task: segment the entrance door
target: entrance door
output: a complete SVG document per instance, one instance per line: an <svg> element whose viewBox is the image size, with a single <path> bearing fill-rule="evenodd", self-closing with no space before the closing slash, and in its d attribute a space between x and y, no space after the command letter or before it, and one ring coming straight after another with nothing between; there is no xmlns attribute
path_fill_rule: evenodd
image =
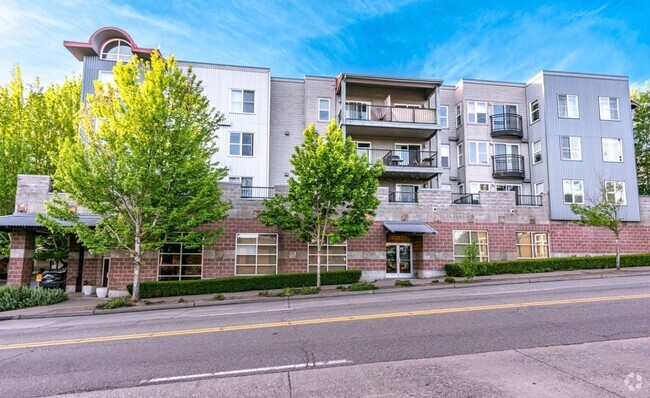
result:
<svg viewBox="0 0 650 398"><path fill-rule="evenodd" d="M412 264L411 244L405 244L401 243L399 244L387 244L386 249L386 269L387 277L393 277L397 278L404 277L413 277Z"/></svg>
<svg viewBox="0 0 650 398"><path fill-rule="evenodd" d="M108 287L108 279L110 264L110 258L104 258L103 261L102 272L102 276L101 287Z"/></svg>

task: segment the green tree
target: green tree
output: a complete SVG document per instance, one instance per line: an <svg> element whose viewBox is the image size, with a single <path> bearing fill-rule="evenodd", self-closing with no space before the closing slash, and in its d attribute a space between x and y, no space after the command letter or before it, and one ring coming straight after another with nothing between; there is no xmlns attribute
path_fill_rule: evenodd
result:
<svg viewBox="0 0 650 398"><path fill-rule="evenodd" d="M367 156L359 156L355 145L348 137L347 141L333 120L322 138L312 124L304 132L304 143L295 150L290 160L293 176L289 178L288 195L277 195L264 201L265 208L259 215L259 221L268 226L278 226L283 230L296 232L298 240L308 243L315 243L317 250L317 287L321 286L321 250L326 241L334 243L365 235L372 224L374 215L379 202L375 195L378 184L378 178L384 169L381 162L370 164Z"/></svg>
<svg viewBox="0 0 650 398"><path fill-rule="evenodd" d="M73 221L72 231L77 234L81 242L94 253L113 248L127 251L133 258L133 300L139 300L140 274L144 253L157 250L176 232L185 231L184 235L173 239L192 245L213 244L223 230L215 228L198 229L201 225L225 219L229 204L222 201L218 182L227 174L213 159L216 152L216 131L222 115L214 110L202 94L200 83L191 71L183 72L172 55L164 59L154 52L150 61L140 61L135 57L126 64L118 63L114 69L114 84L95 83L95 94L88 96L85 109L80 118L83 133L76 140L67 140L62 146L55 176L55 188L66 193L76 204L101 217L94 229L80 222L74 213L70 212L63 197L48 205L49 226L55 218Z"/></svg>
<svg viewBox="0 0 650 398"><path fill-rule="evenodd" d="M620 271L620 234L624 226L621 214L621 208L624 203L623 199L625 194L623 185L619 184L614 181L601 181L599 184L599 195L596 199L591 199L591 205L586 205L570 204L571 211L580 217L576 224L587 226L603 227L612 231L615 237L616 263L616 269Z"/></svg>
<svg viewBox="0 0 650 398"><path fill-rule="evenodd" d="M631 99L637 103L638 105L634 111L633 121L634 125L635 151L637 166L637 170L639 194L646 195L650 195L650 82L646 82L645 89L633 89L631 95Z"/></svg>

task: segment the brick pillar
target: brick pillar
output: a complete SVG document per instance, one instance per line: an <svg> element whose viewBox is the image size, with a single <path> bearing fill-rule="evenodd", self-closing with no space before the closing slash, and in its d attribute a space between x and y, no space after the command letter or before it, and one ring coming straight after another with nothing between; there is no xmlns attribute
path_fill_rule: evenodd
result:
<svg viewBox="0 0 650 398"><path fill-rule="evenodd" d="M26 230L16 230L10 233L11 238L10 249L10 258L8 264L8 269L7 284L29 286L32 279L32 274L34 263L33 257L35 244L35 236L34 232Z"/></svg>
<svg viewBox="0 0 650 398"><path fill-rule="evenodd" d="M69 249L67 270L66 281L66 292L77 292L77 280L79 273L79 262L80 258L81 244L77 241L76 237L71 235L69 238Z"/></svg>

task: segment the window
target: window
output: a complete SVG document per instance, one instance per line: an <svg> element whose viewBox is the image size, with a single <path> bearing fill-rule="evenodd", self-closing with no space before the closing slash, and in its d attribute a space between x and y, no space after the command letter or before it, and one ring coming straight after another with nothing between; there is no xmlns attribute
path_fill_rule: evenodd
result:
<svg viewBox="0 0 650 398"><path fill-rule="evenodd" d="M534 189L535 195L540 195L544 193L544 183L542 182L537 182L536 184L535 182Z"/></svg>
<svg viewBox="0 0 650 398"><path fill-rule="evenodd" d="M448 128L448 107L446 106L440 106L438 110L439 122L442 128Z"/></svg>
<svg viewBox="0 0 650 398"><path fill-rule="evenodd" d="M496 184L496 191L508 191L515 192L518 196L522 190L522 186L518 184Z"/></svg>
<svg viewBox="0 0 650 398"><path fill-rule="evenodd" d="M318 100L319 120L320 121L322 121L329 122L330 118L330 99L323 98L319 98Z"/></svg>
<svg viewBox="0 0 650 398"><path fill-rule="evenodd" d="M231 106L230 111L237 113L254 113L255 97L255 92L249 90L231 89Z"/></svg>
<svg viewBox="0 0 650 398"><path fill-rule="evenodd" d="M245 198L251 198L253 193L253 177L237 177L229 176L229 182L231 183L240 184L240 197Z"/></svg>
<svg viewBox="0 0 650 398"><path fill-rule="evenodd" d="M539 100L535 99L529 103L530 120L530 124L537 122L540 118Z"/></svg>
<svg viewBox="0 0 650 398"><path fill-rule="evenodd" d="M566 160L581 161L581 137L571 137L563 136L560 137L561 143L561 159Z"/></svg>
<svg viewBox="0 0 650 398"><path fill-rule="evenodd" d="M236 235L236 244L235 275L277 274L277 246L278 238L277 234L240 233Z"/></svg>
<svg viewBox="0 0 650 398"><path fill-rule="evenodd" d="M517 248L517 259L542 258L548 258L549 254L548 245L548 232L516 232Z"/></svg>
<svg viewBox="0 0 650 398"><path fill-rule="evenodd" d="M440 184L440 189L443 190L451 190L452 187L451 184L447 184L444 183Z"/></svg>
<svg viewBox="0 0 650 398"><path fill-rule="evenodd" d="M455 262L462 262L464 258L464 254L468 245L472 243L476 243L478 251L479 262L485 262L489 260L488 249L488 240L487 242L488 235L487 231L463 231L453 230L454 246L454 258Z"/></svg>
<svg viewBox="0 0 650 398"><path fill-rule="evenodd" d="M613 203L622 205L626 205L625 182L621 181L605 181L605 200L610 203Z"/></svg>
<svg viewBox="0 0 650 398"><path fill-rule="evenodd" d="M457 128L461 126L462 124L462 104L460 103L456 105L456 126Z"/></svg>
<svg viewBox="0 0 650 398"><path fill-rule="evenodd" d="M583 180L563 180L563 186L564 204L584 204L584 193Z"/></svg>
<svg viewBox="0 0 650 398"><path fill-rule="evenodd" d="M469 164L483 164L488 165L488 142L483 142L469 141Z"/></svg>
<svg viewBox="0 0 650 398"><path fill-rule="evenodd" d="M541 163L542 159L542 149L541 140L537 140L532 143L533 160L533 164Z"/></svg>
<svg viewBox="0 0 650 398"><path fill-rule="evenodd" d="M107 83L114 84L114 73L111 71L99 71L98 80L103 83Z"/></svg>
<svg viewBox="0 0 650 398"><path fill-rule="evenodd" d="M369 112L371 107L371 103L361 102L357 102L348 101L346 104L346 118L350 119L359 120L370 120L369 116L370 116ZM378 119L382 120L387 116L383 115L379 115ZM377 109L382 109L381 107Z"/></svg>
<svg viewBox="0 0 650 398"><path fill-rule="evenodd" d="M620 120L618 102L618 98L614 97L599 97L599 101L600 117L601 120Z"/></svg>
<svg viewBox="0 0 650 398"><path fill-rule="evenodd" d="M483 124L487 123L487 102L472 101L468 101L467 104L468 119L468 123L479 124Z"/></svg>
<svg viewBox="0 0 650 398"><path fill-rule="evenodd" d="M458 163L458 167L460 167L464 165L464 160L463 155L464 157L463 150L463 144L461 143L459 143L457 147Z"/></svg>
<svg viewBox="0 0 650 398"><path fill-rule="evenodd" d="M482 183L470 182L469 185L470 189L469 193L473 194L477 194L481 191L487 191L491 188L489 183Z"/></svg>
<svg viewBox="0 0 650 398"><path fill-rule="evenodd" d="M163 246L159 254L158 276L158 280L163 281L174 280L201 279L202 271L202 247L192 247L186 244L178 242L166 242Z"/></svg>
<svg viewBox="0 0 650 398"><path fill-rule="evenodd" d="M335 244L330 244L328 236L325 243L321 249L321 271L338 271L347 269L347 261L346 257L347 251L347 246L346 242L343 242ZM308 246L309 255L308 258L308 272L317 272L317 245L311 242Z"/></svg>
<svg viewBox="0 0 650 398"><path fill-rule="evenodd" d="M458 192L461 193L465 193L465 188L464 184L460 183L462 184L458 184Z"/></svg>
<svg viewBox="0 0 650 398"><path fill-rule="evenodd" d="M229 154L235 156L253 156L253 133L230 132L230 137Z"/></svg>
<svg viewBox="0 0 650 398"><path fill-rule="evenodd" d="M441 159L440 157L441 162L441 166L444 168L448 168L450 167L449 162L449 154L450 148L449 144L441 144L440 148L441 152Z"/></svg>
<svg viewBox="0 0 650 398"><path fill-rule="evenodd" d="M622 145L621 139L607 138L602 138L602 144L603 162L623 162Z"/></svg>
<svg viewBox="0 0 650 398"><path fill-rule="evenodd" d="M128 62L132 57L133 55L130 44L124 40L120 39L114 39L105 43L102 48L100 52L100 58L105 60L118 61L124 61Z"/></svg>
<svg viewBox="0 0 650 398"><path fill-rule="evenodd" d="M559 117L564 118L579 118L578 99L578 95L558 95L558 113Z"/></svg>

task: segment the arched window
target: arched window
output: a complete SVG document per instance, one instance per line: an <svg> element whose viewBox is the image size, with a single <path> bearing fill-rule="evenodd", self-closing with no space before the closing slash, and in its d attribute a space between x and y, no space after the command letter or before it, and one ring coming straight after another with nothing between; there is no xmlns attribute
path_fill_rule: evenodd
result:
<svg viewBox="0 0 650 398"><path fill-rule="evenodd" d="M116 61L129 61L133 55L130 44L124 40L120 39L114 39L105 43L100 53L101 55L101 59Z"/></svg>

